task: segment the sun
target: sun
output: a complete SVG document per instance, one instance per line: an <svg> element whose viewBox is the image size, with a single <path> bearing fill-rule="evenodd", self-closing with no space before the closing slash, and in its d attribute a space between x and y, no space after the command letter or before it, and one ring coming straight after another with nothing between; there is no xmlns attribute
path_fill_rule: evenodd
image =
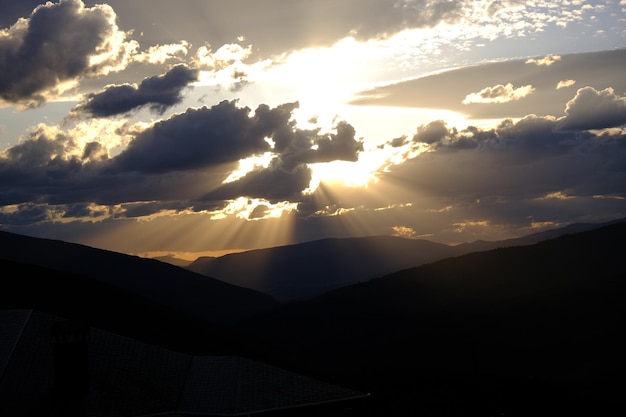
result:
<svg viewBox="0 0 626 417"><path fill-rule="evenodd" d="M375 147L371 149L366 149L358 154L358 161L346 161L338 160L330 162L310 164L312 172L312 180L310 186L310 191L314 191L322 183L333 186L333 184L351 188L366 188L370 185L378 183L380 174L385 171L388 166L394 164L399 154L403 150L387 147Z"/></svg>
<svg viewBox="0 0 626 417"><path fill-rule="evenodd" d="M366 187L369 183L377 180L374 173L366 164L356 162L340 161L331 161L333 162L311 164L312 174L311 189L315 189L321 181L327 184L338 183L348 187Z"/></svg>

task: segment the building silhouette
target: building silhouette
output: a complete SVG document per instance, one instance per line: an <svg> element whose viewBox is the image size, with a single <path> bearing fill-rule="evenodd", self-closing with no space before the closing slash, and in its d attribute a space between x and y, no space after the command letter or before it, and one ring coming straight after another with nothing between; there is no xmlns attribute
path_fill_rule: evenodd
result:
<svg viewBox="0 0 626 417"><path fill-rule="evenodd" d="M157 416L213 416L286 415L292 410L299 412L305 408L314 413L316 409L349 402L368 396L363 393L323 382L264 363L238 356L196 356L166 349L38 310L16 309L12 310L0 310L0 415L9 416Z"/></svg>

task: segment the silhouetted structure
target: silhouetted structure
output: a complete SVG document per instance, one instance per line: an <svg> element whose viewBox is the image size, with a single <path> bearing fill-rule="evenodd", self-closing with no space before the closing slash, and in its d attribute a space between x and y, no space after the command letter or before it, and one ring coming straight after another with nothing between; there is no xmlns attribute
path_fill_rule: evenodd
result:
<svg viewBox="0 0 626 417"><path fill-rule="evenodd" d="M194 356L173 351L77 323L38 310L0 310L0 415L34 416L39 415L139 416L152 414L178 416L189 415L216 416L237 416L261 413L265 415L280 410L325 404L365 397L363 393L332 385L266 364L236 356Z"/></svg>

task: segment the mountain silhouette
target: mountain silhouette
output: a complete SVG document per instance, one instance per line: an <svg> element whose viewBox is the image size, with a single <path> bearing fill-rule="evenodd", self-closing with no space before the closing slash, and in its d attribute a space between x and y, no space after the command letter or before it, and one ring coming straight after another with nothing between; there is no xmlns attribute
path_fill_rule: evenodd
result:
<svg viewBox="0 0 626 417"><path fill-rule="evenodd" d="M166 256L159 256L151 258L159 261L171 264L177 266L181 267L185 267L191 264L194 261L178 258L174 256L168 255Z"/></svg>
<svg viewBox="0 0 626 417"><path fill-rule="evenodd" d="M0 310L31 309L42 311L149 343L175 350L191 353L199 352L206 353L238 352L237 347L239 343L235 334L225 326L184 312L183 308L168 306L130 291L124 290L86 276L8 260L0 260L0 267L4 271L0 284Z"/></svg>
<svg viewBox="0 0 626 417"><path fill-rule="evenodd" d="M186 270L167 263L56 240L37 238L0 231L1 260L17 262L77 275L138 296L168 308L177 310L184 314L221 325L227 325L264 310L273 308L278 304L269 296L247 288L239 287ZM2 279L25 279L18 267L8 273L4 273Z"/></svg>
<svg viewBox="0 0 626 417"><path fill-rule="evenodd" d="M360 415L381 415L381 411L394 415L593 415L625 408L626 401L623 396L626 342L621 334L625 321L626 274L623 267L623 243L626 238L626 223L621 222L585 232L570 234L531 245L496 249L446 259L341 288L308 300L291 303L243 323L238 328L255 340L273 360L298 367L302 372L333 376L338 381L372 393L372 402Z"/></svg>
<svg viewBox="0 0 626 417"><path fill-rule="evenodd" d="M181 351L203 354L239 354L371 395L364 404L355 404L350 415L371 416L505 415L509 416L608 415L626 406L623 395L626 343L621 335L626 316L626 278L623 266L623 243L626 238L626 222L618 221L600 225L580 225L530 238L505 242L477 242L481 251L450 256L285 303L278 303L268 295L213 279L165 263L52 240L0 233L1 257L0 301L3 308L35 308L76 319L83 319L111 331ZM363 255L367 240L345 241L341 239L309 243L312 256L301 268L315 267L319 274L333 275L333 268L342 265L339 253L347 264L370 262ZM337 247L335 258L325 259L325 249L312 252L312 248ZM437 250L441 245L415 241L416 248ZM389 239L389 256L402 252ZM359 249L352 254L344 245Z"/></svg>
<svg viewBox="0 0 626 417"><path fill-rule="evenodd" d="M187 267L189 270L217 278L229 283L250 288L271 295L279 301L289 301L314 296L336 288L373 278L386 273L449 256L455 251L449 246L424 240L414 240L388 236L370 237L336 239L332 238L286 246L255 250L221 256L216 258L200 258Z"/></svg>
<svg viewBox="0 0 626 417"><path fill-rule="evenodd" d="M522 237L498 241L479 241L452 246L425 240L386 236L375 236L337 239L331 238L285 246L254 250L217 257L200 257L185 268L236 285L253 289L270 295L279 301L294 301L312 297L340 287L361 282L397 271L453 256L503 247L526 245L570 233L594 229L606 224L581 223Z"/></svg>

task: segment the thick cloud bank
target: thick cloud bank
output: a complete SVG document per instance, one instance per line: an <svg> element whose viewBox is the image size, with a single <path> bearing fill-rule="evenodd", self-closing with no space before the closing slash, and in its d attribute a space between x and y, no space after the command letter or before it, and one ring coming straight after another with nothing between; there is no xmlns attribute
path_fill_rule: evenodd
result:
<svg viewBox="0 0 626 417"><path fill-rule="evenodd" d="M253 112L249 107L239 107L236 101L224 101L214 106L188 110L140 130L121 153L110 158L105 139L84 142L80 132L74 133L42 125L20 143L6 150L0 157L0 206L19 205L19 209L4 211L1 223L25 222L29 213L39 213L31 219L36 222L41 220L37 205L68 205L57 209L67 215L69 207L85 207L91 204L108 205L153 201L149 208L158 211L165 207L190 208L197 203L203 206L224 204L224 200L248 197L297 201L311 181L311 171L307 164L339 160L356 161L363 148L362 142L356 139L354 128L345 122L338 123L335 133L322 134L318 131L297 129L291 115L298 103L287 103L273 108L262 104ZM224 182L237 167L240 160L265 154L271 156L268 167L257 167L234 181Z"/></svg>

